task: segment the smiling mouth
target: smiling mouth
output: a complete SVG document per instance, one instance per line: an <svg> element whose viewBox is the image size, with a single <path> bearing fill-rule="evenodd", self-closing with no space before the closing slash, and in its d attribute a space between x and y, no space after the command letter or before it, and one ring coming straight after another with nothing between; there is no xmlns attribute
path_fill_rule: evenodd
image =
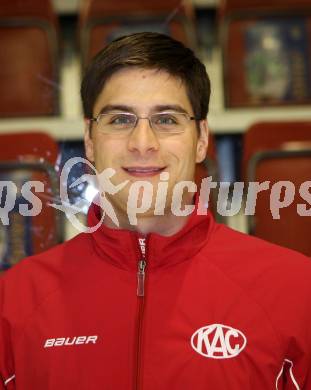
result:
<svg viewBox="0 0 311 390"><path fill-rule="evenodd" d="M129 175L134 176L154 176L159 174L163 171L164 171L166 167L123 167L123 171L124 169Z"/></svg>

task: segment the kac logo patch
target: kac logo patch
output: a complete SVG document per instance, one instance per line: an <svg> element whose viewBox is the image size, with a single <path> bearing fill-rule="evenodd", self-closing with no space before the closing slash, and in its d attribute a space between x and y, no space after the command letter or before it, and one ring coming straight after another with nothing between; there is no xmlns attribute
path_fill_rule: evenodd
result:
<svg viewBox="0 0 311 390"><path fill-rule="evenodd" d="M226 359L235 357L240 354L245 347L247 342L245 335L240 331L229 326L218 324L213 324L211 325L205 326L195 331L191 338L191 346L196 352L205 357L216 359Z"/></svg>

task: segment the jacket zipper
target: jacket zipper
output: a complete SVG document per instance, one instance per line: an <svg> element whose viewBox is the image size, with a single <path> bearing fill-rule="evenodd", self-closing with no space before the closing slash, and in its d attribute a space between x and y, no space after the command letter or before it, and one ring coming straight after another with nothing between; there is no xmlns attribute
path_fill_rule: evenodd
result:
<svg viewBox="0 0 311 390"><path fill-rule="evenodd" d="M138 263L137 284L137 296L140 297L144 297L145 291L144 292L145 280L145 273L146 263L145 259L141 259Z"/></svg>
<svg viewBox="0 0 311 390"><path fill-rule="evenodd" d="M139 244L141 256L138 261L137 282L138 311L137 331L136 344L136 365L134 385L134 390L140 390L140 373L141 365L142 333L142 328L144 307L145 297L145 286L146 266L147 266L145 250L147 245L142 246L141 241L140 243L141 238L139 238ZM144 238L144 243L146 242L146 238Z"/></svg>

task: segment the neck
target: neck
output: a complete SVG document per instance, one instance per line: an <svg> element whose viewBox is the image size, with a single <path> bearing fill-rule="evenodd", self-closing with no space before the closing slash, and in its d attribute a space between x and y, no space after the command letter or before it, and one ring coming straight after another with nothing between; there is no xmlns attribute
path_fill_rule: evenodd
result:
<svg viewBox="0 0 311 390"><path fill-rule="evenodd" d="M106 216L103 223L108 227L114 229L122 229L126 230L135 231L144 235L151 233L155 233L159 234L163 236L170 236L175 234L182 229L189 219L190 215L186 216L177 216L173 214L171 210L167 211L164 215L158 216L154 215L142 216L137 216L137 223L134 225L130 224L129 220L127 215L123 212L115 209L119 223L118 227L112 222L110 218ZM192 200L192 205L194 202Z"/></svg>

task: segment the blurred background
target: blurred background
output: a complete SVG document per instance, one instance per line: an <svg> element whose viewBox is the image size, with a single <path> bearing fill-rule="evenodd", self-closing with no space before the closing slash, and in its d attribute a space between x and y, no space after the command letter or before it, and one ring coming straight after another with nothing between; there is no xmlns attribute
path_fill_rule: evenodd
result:
<svg viewBox="0 0 311 390"><path fill-rule="evenodd" d="M239 230L296 250L311 257L311 0L136 0L0 0L0 270L6 270L24 257L44 250L77 234L76 230L62 212L50 207L50 203L59 203L60 174L65 163L72 157L83 157L83 117L79 91L83 71L94 54L116 37L137 31L158 31L170 35L191 47L205 64L211 80L212 90L208 120L211 131L210 147L207 159L197 168L197 182L208 176L222 183L222 196L218 196L219 188L212 191L208 206L217 220ZM245 215L245 209L256 196L247 198L248 183L269 181L270 185L280 182L294 182L294 194L290 195L287 183L274 188L278 191L280 219L274 219L271 213L270 190L258 193L254 215ZM80 212L75 215L83 224L90 203L96 192L93 182L84 182L69 189L68 208ZM42 212L36 216L23 216L20 211L24 204L31 210L33 200L23 186L30 180L37 180L45 183L41 192L33 190L43 204ZM87 169L82 162L73 167L69 174L69 184L74 182ZM235 182L245 182L243 200L235 194Z"/></svg>

